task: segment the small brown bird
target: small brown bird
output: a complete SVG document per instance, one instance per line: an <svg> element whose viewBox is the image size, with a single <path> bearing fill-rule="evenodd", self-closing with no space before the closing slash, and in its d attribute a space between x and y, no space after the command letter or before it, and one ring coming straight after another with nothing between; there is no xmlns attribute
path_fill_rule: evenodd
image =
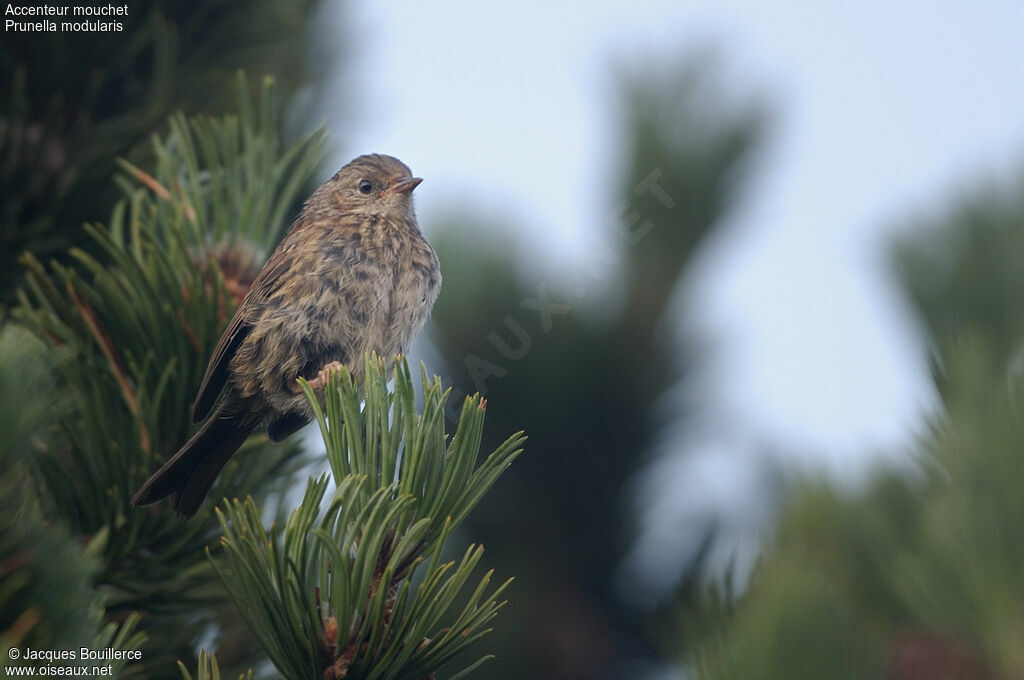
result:
<svg viewBox="0 0 1024 680"><path fill-rule="evenodd" d="M254 430L265 426L269 440L278 443L311 421L312 412L296 381L299 376L309 379L314 389L323 389L331 365L346 364L358 380L365 352L374 351L384 358L406 353L425 322L440 291L441 277L437 255L419 231L410 194L421 181L399 159L377 154L361 156L350 162L311 195L280 245L269 258L231 320L213 352L194 404L194 423L209 415L222 391L223 399L195 435L162 467L145 482L132 499L132 505L148 505L171 495L173 509L188 518L196 512L223 466Z"/></svg>

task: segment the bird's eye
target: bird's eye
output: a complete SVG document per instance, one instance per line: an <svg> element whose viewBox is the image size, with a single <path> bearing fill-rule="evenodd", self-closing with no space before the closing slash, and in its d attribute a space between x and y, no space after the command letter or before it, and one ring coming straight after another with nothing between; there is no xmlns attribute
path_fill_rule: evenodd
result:
<svg viewBox="0 0 1024 680"><path fill-rule="evenodd" d="M372 183L366 179L360 180L359 187L358 186L360 192L367 195L371 193L373 189Z"/></svg>

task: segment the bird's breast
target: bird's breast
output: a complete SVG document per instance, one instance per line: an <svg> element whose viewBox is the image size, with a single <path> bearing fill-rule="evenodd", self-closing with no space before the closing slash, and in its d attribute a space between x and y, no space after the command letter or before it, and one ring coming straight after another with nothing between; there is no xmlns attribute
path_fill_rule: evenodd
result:
<svg viewBox="0 0 1024 680"><path fill-rule="evenodd" d="M317 249L295 259L287 274L288 281L259 307L256 321L241 350L259 367L257 378L243 392L254 394L261 393L271 409L280 412L301 408L302 397L294 391L296 377L314 378L323 366L335 360L347 365L358 379L364 354L373 351L384 357L407 353L415 336L421 331L440 289L440 273L435 252L417 231L384 228L369 232L333 230L316 240Z"/></svg>
<svg viewBox="0 0 1024 680"><path fill-rule="evenodd" d="M422 328L439 291L440 277L436 254L414 226L379 219L371 228L356 235L337 235L324 250L322 268L313 278L332 282L321 290L320 304L324 310L320 327L307 329L311 334L324 336L321 340L344 344L348 349L348 363L359 362L364 352L372 351L387 357L407 352L413 339Z"/></svg>

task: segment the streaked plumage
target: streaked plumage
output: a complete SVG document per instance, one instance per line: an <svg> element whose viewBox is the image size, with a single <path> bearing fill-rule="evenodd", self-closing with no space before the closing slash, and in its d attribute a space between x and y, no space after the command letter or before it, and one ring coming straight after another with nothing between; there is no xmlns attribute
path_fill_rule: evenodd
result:
<svg viewBox="0 0 1024 680"><path fill-rule="evenodd" d="M144 506L171 495L173 508L187 517L195 513L224 465L252 432L265 426L269 440L279 442L309 422L313 415L295 380L300 376L313 380L331 361L346 364L358 380L364 353L372 350L387 358L406 353L423 326L440 290L441 276L436 254L419 232L410 193L420 182L400 160L377 154L357 157L312 193L285 237L266 263L226 329L212 355L195 402L193 421L209 416L198 432L138 490L131 503Z"/></svg>

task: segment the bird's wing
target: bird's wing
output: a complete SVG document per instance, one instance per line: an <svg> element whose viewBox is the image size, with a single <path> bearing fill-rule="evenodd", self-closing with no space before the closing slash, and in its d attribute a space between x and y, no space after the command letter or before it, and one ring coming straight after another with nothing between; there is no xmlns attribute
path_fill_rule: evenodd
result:
<svg viewBox="0 0 1024 680"><path fill-rule="evenodd" d="M227 381L229 364L241 344L252 328L255 307L270 297L284 282L285 276L292 263L292 258L288 249L282 243L266 263L254 281L248 293L240 304L214 350L198 391L193 412L193 422L198 422L207 416L216 402Z"/></svg>

